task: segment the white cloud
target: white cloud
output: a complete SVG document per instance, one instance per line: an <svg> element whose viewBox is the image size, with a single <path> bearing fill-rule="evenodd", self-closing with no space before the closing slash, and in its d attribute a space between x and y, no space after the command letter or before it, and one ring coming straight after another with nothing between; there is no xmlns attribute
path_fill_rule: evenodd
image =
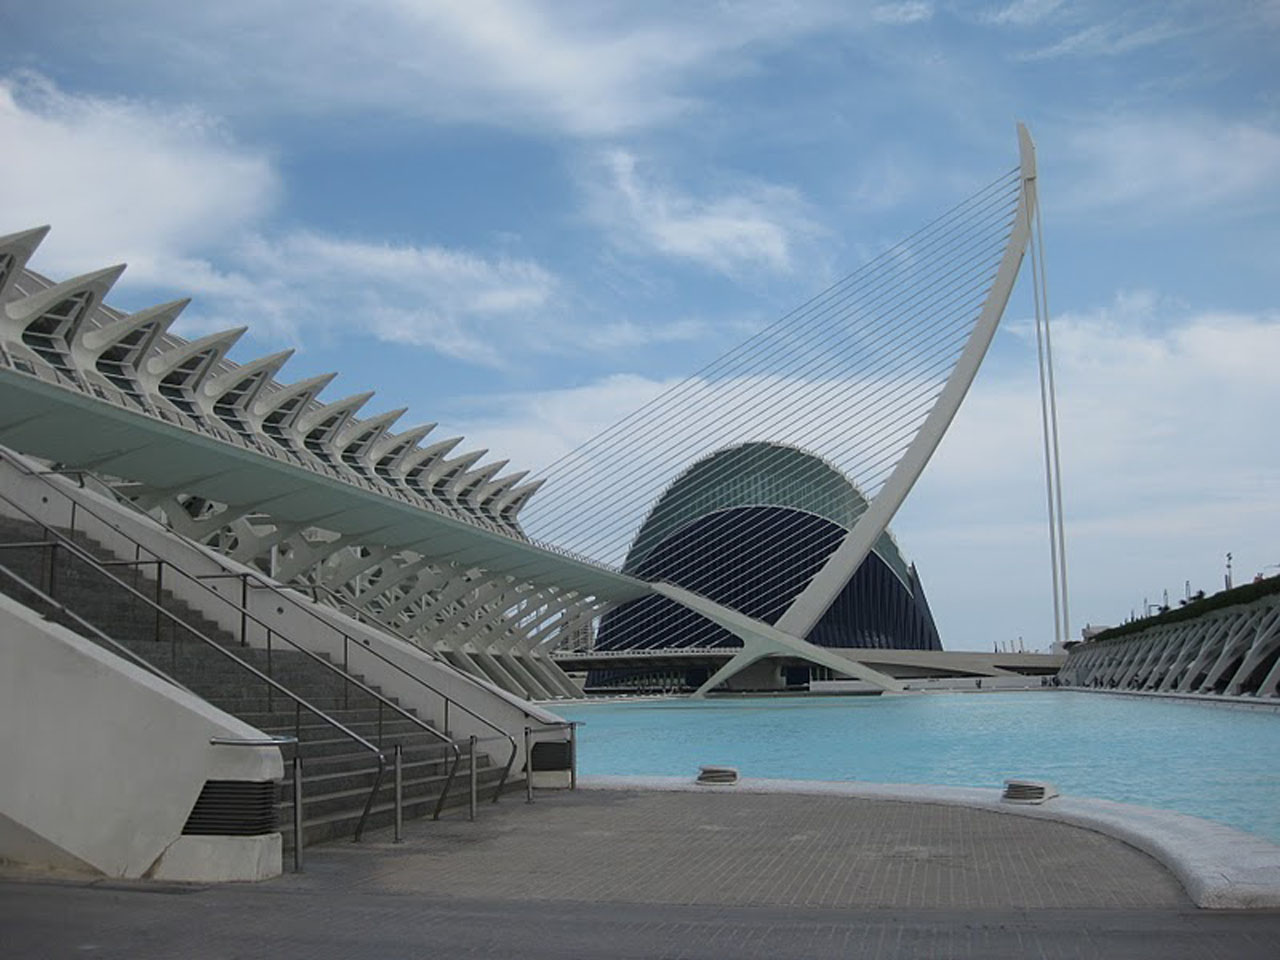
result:
<svg viewBox="0 0 1280 960"><path fill-rule="evenodd" d="M933 4L921 0L903 0L903 2L881 4L872 8L870 15L873 22L894 25L902 25L927 21L932 18L934 11Z"/></svg>
<svg viewBox="0 0 1280 960"><path fill-rule="evenodd" d="M853 209L860 211L878 211L891 209L917 196L921 189L921 183L935 174L902 150L887 150L863 163L861 175L851 191Z"/></svg>
<svg viewBox="0 0 1280 960"><path fill-rule="evenodd" d="M797 244L811 238L818 230L795 189L754 182L743 184L737 192L706 198L696 197L646 175L635 155L623 150L613 150L602 159L608 182L594 187L593 217L620 245L695 263L729 275L760 269L783 274L791 271Z"/></svg>
<svg viewBox="0 0 1280 960"><path fill-rule="evenodd" d="M504 257L490 258L437 246L371 244L302 231L272 237L256 236L247 239L235 253L241 270L254 279L253 301L237 305L261 316L264 303L273 306L277 331L296 335L300 328L330 332L358 331L387 342L425 347L448 356L491 365L503 362L503 347L495 334L516 319L531 317L548 306L556 294L557 278L535 262Z"/></svg>
<svg viewBox="0 0 1280 960"><path fill-rule="evenodd" d="M1048 60L1067 56L1088 57L1117 56L1170 40L1186 33L1186 29L1167 23L1159 23L1138 27L1117 23L1093 24L1068 35L1052 45L1019 55L1018 59L1029 61Z"/></svg>
<svg viewBox="0 0 1280 960"><path fill-rule="evenodd" d="M725 70L724 58L750 63L757 49L859 16L835 0L814 0L801 4L771 0L737 0L733 4L625 3L614 0L370 0L355 7L340 0L271 3L225 0L215 4L174 3L169 0L126 0L107 17L64 15L68 34L92 24L92 41L119 56L145 58L152 77L166 70L169 83L184 94L216 96L225 110L284 109L293 114L356 110L592 136L610 136L656 125L697 107L689 88L707 69Z"/></svg>
<svg viewBox="0 0 1280 960"><path fill-rule="evenodd" d="M1280 539L1280 451L1269 441L1280 400L1272 359L1280 354L1280 313L1184 315L1148 292L1121 294L1111 305L1088 314L1063 315L1054 325L1073 625L1119 621L1146 596L1182 595L1185 580L1211 592L1221 586L1223 554L1234 550L1238 576L1249 576L1280 557L1271 555ZM1042 648L1052 629L1048 603L1049 571L1039 402L1033 342L1023 343L1021 372L995 380L985 370L901 515L897 528L905 547L918 560L940 623L957 625L951 639L973 649L1022 634Z"/></svg>
<svg viewBox="0 0 1280 960"><path fill-rule="evenodd" d="M0 81L0 190L1 233L48 223L55 227L31 265L59 279L122 261L130 265L120 284L122 290L191 294L197 298L176 329L190 336L249 322L253 334L302 341L304 332L343 335L354 332L386 341L424 347L448 356L489 364L500 363L514 322L546 312L557 296L558 280L533 261L422 244L379 245L303 230L269 231L264 226L279 191L279 178L269 158L235 143L214 119L195 111L164 108L141 102L66 94L40 76L25 74ZM524 337L543 350L565 348L568 334ZM640 331L614 330L614 337L639 339ZM608 346L607 328L598 347Z"/></svg>
<svg viewBox="0 0 1280 960"><path fill-rule="evenodd" d="M77 273L127 259L134 280L156 281L176 273L198 273L213 286L229 281L193 252L255 223L271 209L279 192L279 180L268 157L236 144L213 118L194 110L175 110L132 101L66 94L37 74L17 74L0 82L0 204L5 232L47 223L56 228L39 252L39 262L56 273Z"/></svg>
<svg viewBox="0 0 1280 960"><path fill-rule="evenodd" d="M1037 24L1051 16L1062 4L1064 0L1014 0L1005 6L988 12L985 18L988 22L1005 25L1026 26Z"/></svg>
<svg viewBox="0 0 1280 960"><path fill-rule="evenodd" d="M1149 214L1177 213L1242 204L1252 213L1277 201L1280 176L1280 133L1265 125L1208 118L1111 117L1079 124L1068 140L1063 161L1069 184L1064 209L1091 211L1140 206Z"/></svg>

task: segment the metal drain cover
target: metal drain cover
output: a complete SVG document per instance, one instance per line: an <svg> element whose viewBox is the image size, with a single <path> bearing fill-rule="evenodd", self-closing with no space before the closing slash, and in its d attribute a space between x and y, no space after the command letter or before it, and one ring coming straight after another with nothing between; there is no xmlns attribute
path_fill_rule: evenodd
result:
<svg viewBox="0 0 1280 960"><path fill-rule="evenodd" d="M1004 802L1030 804L1040 804L1060 795L1057 787L1052 783L1045 781L1014 779L1006 779L1005 788L1001 798Z"/></svg>
<svg viewBox="0 0 1280 960"><path fill-rule="evenodd" d="M736 784L739 778L738 770L732 767L704 765L699 767L699 773L696 780L697 784L714 785L731 785Z"/></svg>

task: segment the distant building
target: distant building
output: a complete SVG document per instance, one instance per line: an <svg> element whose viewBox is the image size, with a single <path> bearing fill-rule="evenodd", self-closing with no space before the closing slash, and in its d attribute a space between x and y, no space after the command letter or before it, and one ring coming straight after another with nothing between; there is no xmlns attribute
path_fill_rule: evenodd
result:
<svg viewBox="0 0 1280 960"><path fill-rule="evenodd" d="M775 622L820 568L868 506L864 497L840 470L819 457L790 445L756 442L725 448L694 464L672 483L650 512L627 554L623 571L644 580L671 582L770 624ZM804 639L821 647L942 650L940 638L915 568L906 562L891 534L884 533L838 597ZM648 596L613 609L601 620L596 650L737 647L742 642L727 630L662 596ZM589 686L633 682L637 671L593 671ZM791 668L806 675L795 682L808 678L809 666Z"/></svg>

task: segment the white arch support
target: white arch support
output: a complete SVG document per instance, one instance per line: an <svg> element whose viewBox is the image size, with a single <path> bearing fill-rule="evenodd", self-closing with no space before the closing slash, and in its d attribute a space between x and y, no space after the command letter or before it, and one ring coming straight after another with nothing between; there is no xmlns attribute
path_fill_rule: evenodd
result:
<svg viewBox="0 0 1280 960"><path fill-rule="evenodd" d="M991 342L1008 301L1031 236L1031 226L1036 200L1036 169L1034 145L1024 124L1018 124L1022 189L1012 231L994 281L968 341L938 399L882 489L802 593L792 603L776 624L780 631L803 637L815 626L857 570L906 497L936 449L970 387Z"/></svg>
<svg viewBox="0 0 1280 960"><path fill-rule="evenodd" d="M776 655L792 655L874 683L886 690L902 689L894 679L803 640L827 611L870 552L929 461L958 410L984 358L1010 296L1029 242L1036 201L1036 169L1034 145L1024 124L1018 124L1021 188L1010 235L993 281L969 338L935 403L881 489L816 574L774 625L766 624L686 590L665 583L653 585L655 590L731 631L744 642L743 651L709 678L694 694L700 697L761 658Z"/></svg>

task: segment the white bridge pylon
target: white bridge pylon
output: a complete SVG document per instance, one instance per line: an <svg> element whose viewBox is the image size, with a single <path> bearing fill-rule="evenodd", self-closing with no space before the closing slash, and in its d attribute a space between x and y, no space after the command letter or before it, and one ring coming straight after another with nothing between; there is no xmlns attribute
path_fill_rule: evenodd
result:
<svg viewBox="0 0 1280 960"><path fill-rule="evenodd" d="M1031 235L1037 201L1035 148L1028 129L1018 123L1020 193L1012 227L998 267L973 328L940 394L878 493L811 580L774 624L765 623L707 598L668 583L656 583L652 589L729 630L743 642L742 650L703 683L693 696L700 698L761 659L780 655L801 659L877 685L887 691L901 691L902 684L888 675L835 654L803 639L824 615L858 569L922 473L962 403L989 348L1016 281Z"/></svg>

